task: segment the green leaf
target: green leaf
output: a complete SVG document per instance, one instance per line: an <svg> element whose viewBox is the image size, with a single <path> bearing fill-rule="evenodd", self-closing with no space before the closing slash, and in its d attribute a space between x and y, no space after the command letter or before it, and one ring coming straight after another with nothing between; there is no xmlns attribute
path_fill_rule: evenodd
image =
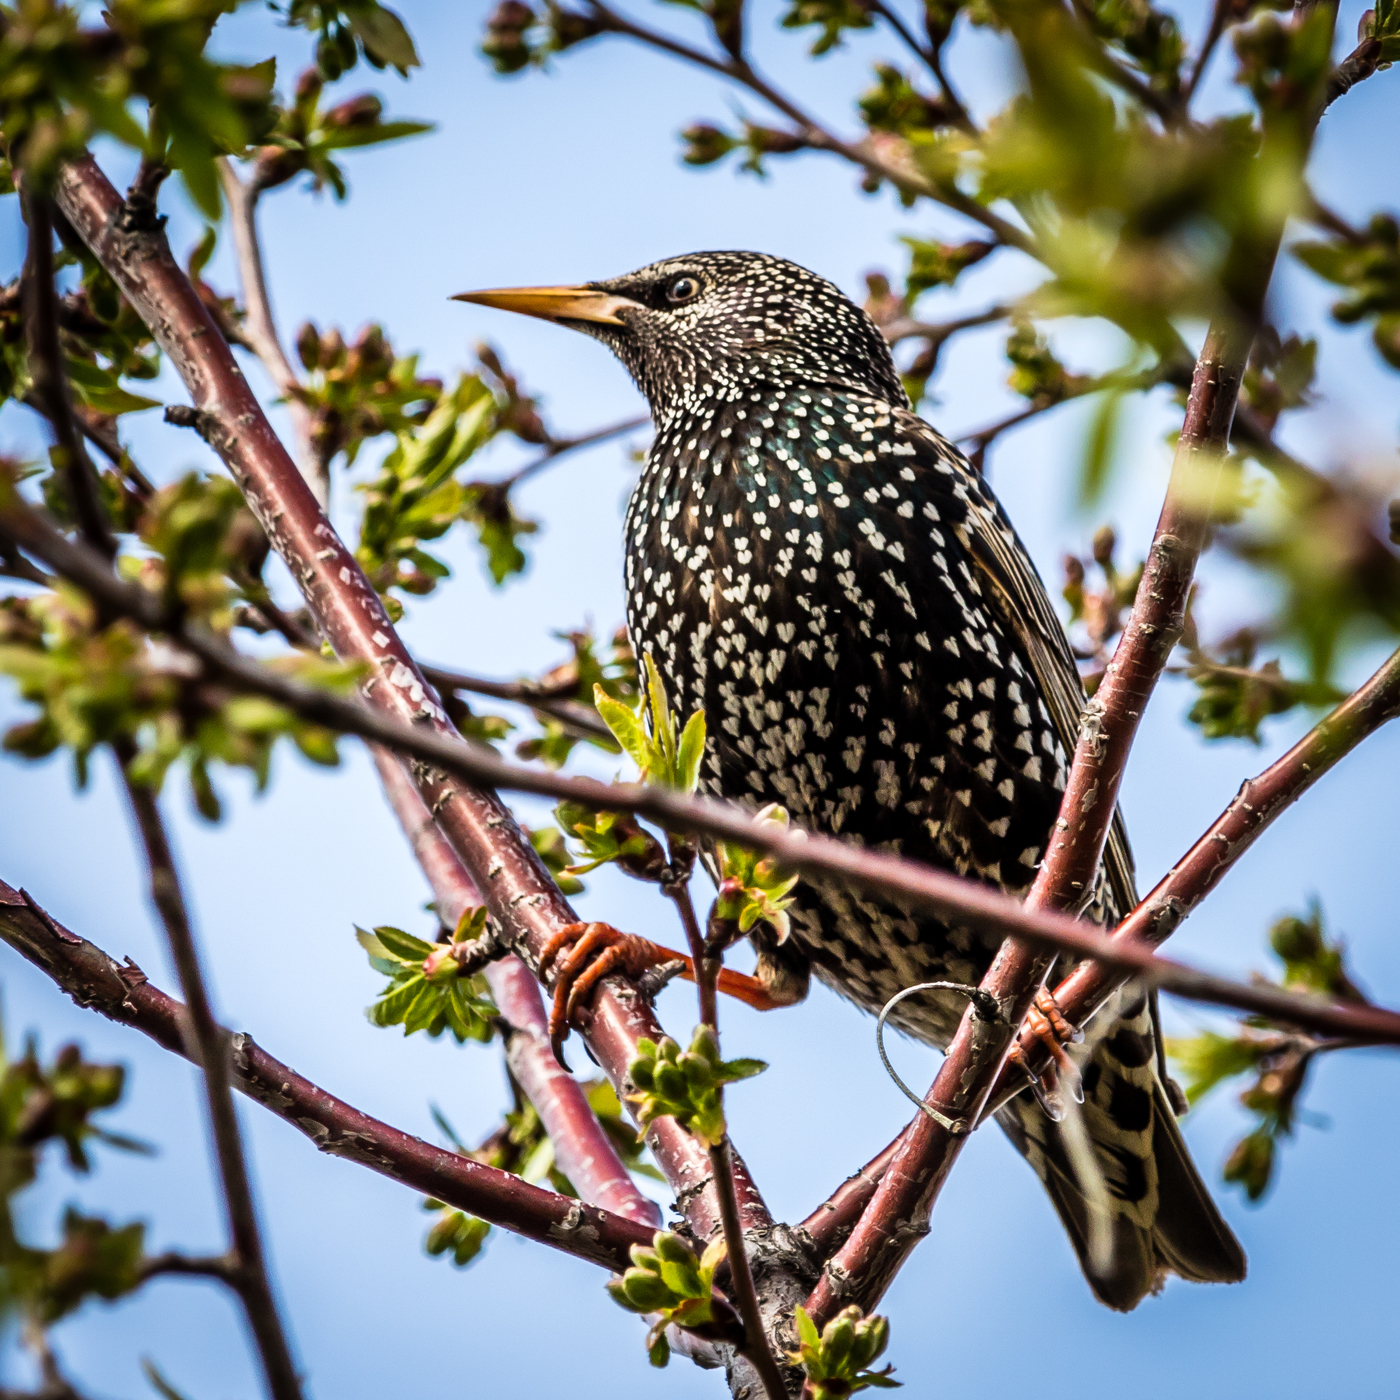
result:
<svg viewBox="0 0 1400 1400"><path fill-rule="evenodd" d="M409 68L419 66L420 61L412 39L404 23L395 12L380 4L373 4L363 9L356 9L349 17L352 29L364 46L366 52L381 63L393 66L402 74Z"/></svg>
<svg viewBox="0 0 1400 1400"><path fill-rule="evenodd" d="M594 703L601 717L619 743L641 770L645 771L651 758L650 745L639 715L621 702L613 699L604 692L601 686L594 686Z"/></svg>
<svg viewBox="0 0 1400 1400"><path fill-rule="evenodd" d="M374 933L380 943L390 955L398 958L405 962L423 962L434 950L434 945L391 926L380 926L375 928Z"/></svg>

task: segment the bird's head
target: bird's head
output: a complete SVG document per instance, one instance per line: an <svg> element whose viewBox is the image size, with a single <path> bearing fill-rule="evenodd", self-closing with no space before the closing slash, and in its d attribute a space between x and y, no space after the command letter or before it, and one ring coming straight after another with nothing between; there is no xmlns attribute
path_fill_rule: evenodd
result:
<svg viewBox="0 0 1400 1400"><path fill-rule="evenodd" d="M908 402L884 338L869 316L830 282L791 262L752 252L702 252L660 261L619 277L579 285L490 290L461 294L457 299L549 319L588 333L608 345L625 365L648 400L658 426L685 411L737 395L743 389L799 384L864 390L900 406Z"/></svg>

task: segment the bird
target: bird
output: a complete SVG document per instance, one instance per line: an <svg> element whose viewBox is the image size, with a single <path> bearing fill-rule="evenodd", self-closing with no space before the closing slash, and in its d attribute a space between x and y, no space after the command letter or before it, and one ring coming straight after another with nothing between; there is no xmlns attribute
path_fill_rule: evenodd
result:
<svg viewBox="0 0 1400 1400"><path fill-rule="evenodd" d="M892 852L1023 897L1033 881L1059 809L1086 697L1067 637L1036 568L991 487L955 445L915 413L880 328L832 282L781 257L717 250L664 259L625 275L577 285L465 292L457 299L543 318L599 339L627 369L649 404L656 434L625 513L624 544L627 629L635 652L654 661L676 714L703 710L708 728L699 788L755 809L778 802L797 825L878 851ZM1233 1282L1245 1277L1246 1258L1194 1165L1178 1128L1153 995L1129 990L1099 1013L1078 1053L1084 1124L1108 1202L1108 1251L1066 1131L1047 1096L1022 1093L997 1113L999 1123L1045 1185L1097 1299L1127 1312L1174 1274L1195 1282ZM872 1014L915 983L978 983L1001 940L836 884L806 879L795 888L788 937L756 924L758 1005L800 1001L812 975ZM1122 814L1116 814L1099 873L1082 912L1109 925L1138 902ZM915 1039L946 1049L966 1007L961 993L936 989L904 999L889 1020ZM569 1009L607 972L647 961L642 940L604 950L573 989ZM611 941L597 926L560 931L540 968L575 940L591 959Z"/></svg>

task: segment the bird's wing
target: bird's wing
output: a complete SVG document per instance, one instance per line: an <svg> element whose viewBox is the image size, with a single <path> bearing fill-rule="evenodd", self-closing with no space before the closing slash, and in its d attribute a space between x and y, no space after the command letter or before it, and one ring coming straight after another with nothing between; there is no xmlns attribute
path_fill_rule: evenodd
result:
<svg viewBox="0 0 1400 1400"><path fill-rule="evenodd" d="M1086 696L1065 632L1051 604L1043 582L998 502L961 453L913 413L898 412L899 427L926 451L931 448L939 457L966 472L968 507L965 518L954 527L963 546L976 565L987 597L1023 647L1066 753L1074 753ZM1133 861L1121 812L1116 809L1102 860L1118 916L1125 914L1137 903Z"/></svg>

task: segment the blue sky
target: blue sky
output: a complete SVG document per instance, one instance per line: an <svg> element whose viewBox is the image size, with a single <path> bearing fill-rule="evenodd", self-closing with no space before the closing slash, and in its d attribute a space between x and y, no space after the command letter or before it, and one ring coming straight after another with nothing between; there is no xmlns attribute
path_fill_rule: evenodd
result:
<svg viewBox="0 0 1400 1400"><path fill-rule="evenodd" d="M380 90L393 113L433 119L437 132L393 151L351 154L348 205L290 190L268 197L262 219L273 295L285 338L306 317L347 330L376 319L436 373L468 367L473 341L488 336L541 392L559 431L578 432L637 412L638 396L602 348L576 335L447 300L467 287L591 279L699 247L752 247L794 258L859 293L866 269L901 267L898 233L963 235L956 220L858 194L851 170L821 156L773 164L769 181L680 167L674 131L694 119L761 111L711 79L619 42L584 47L542 74L500 81L474 52L487 5L403 4L426 64L410 83L357 70L342 91ZM938 1205L931 1234L889 1294L893 1359L911 1394L942 1390L977 1400L1029 1386L1130 1387L1136 1397L1393 1395L1397 1130L1393 1057L1357 1053L1322 1064L1308 1099L1327 1122L1302 1126L1261 1209L1219 1192L1252 1260L1249 1282L1229 1290L1170 1286L1127 1318L1096 1306L1033 1176L995 1132L976 1136ZM336 774L280 754L271 793L256 799L238 774L220 779L230 815L216 830L197 821L177 783L166 800L221 1016L334 1093L429 1139L435 1103L469 1140L490 1130L505 1099L496 1053L374 1031L361 1015L378 983L351 937L354 922L423 928L426 891L359 751L350 744ZM426 1220L411 1192L314 1151L297 1133L249 1105L243 1111L277 1283L312 1396L374 1396L444 1388L495 1395L717 1395L721 1382L677 1361L663 1375L646 1367L639 1326L607 1300L595 1269L496 1233L481 1261L463 1273L420 1252ZM1400 747L1396 729L1380 734L1281 820L1173 941L1172 953L1239 975L1266 965L1261 937L1271 920L1316 895L1350 944L1361 981L1384 1001L1400 986L1392 825L1386 819ZM551 630L620 619L620 511L634 468L611 444L563 462L527 487L521 507L542 521L526 578L493 590L468 543L449 545L455 575L431 602L413 605L404 632L421 657L497 676L530 672L559 658ZM797 1220L899 1129L907 1107L879 1068L868 1019L819 988L802 1007L768 1016L724 1008L727 1050L770 1059L772 1070L730 1094L733 1134L778 1217ZM67 1038L131 1068L129 1097L115 1124L160 1146L154 1161L105 1153L88 1180L54 1169L24 1200L30 1228L48 1232L65 1201L150 1223L151 1248L216 1249L221 1237L196 1084L187 1066L70 1004L11 954L0 958L7 1034L37 1030L48 1053ZM88 791L76 795L63 760L31 765L0 757L0 874L115 955L129 954L166 988L175 982L149 916L126 817L101 760ZM138 1360L148 1354L191 1400L233 1400L259 1391L235 1309L207 1284L159 1282L128 1303L93 1308L55 1334L68 1368L97 1396L147 1395ZM991 457L992 478L1047 577L1108 518L1135 558L1145 547L1168 467L1169 408L1154 402L1132 416L1113 494L1091 519L1066 506L1087 419L1069 407L1004 440ZM1168 681L1149 710L1123 795L1145 889L1303 724L1292 716L1269 727L1265 746L1207 746L1181 722L1191 696ZM1317 462L1393 469L1398 381L1368 354L1360 331L1324 335L1322 407L1291 443ZM1396 117L1395 74L1380 73L1326 117L1315 168L1320 192L1350 216L1400 204L1400 174L1386 144ZM751 28L762 64L839 126L873 59L899 56L879 37L813 65L760 2ZM968 336L946 354L927 414L950 435L978 428L1013 407L995 333ZM649 890L605 873L591 879L581 910L668 942L680 938L668 910ZM138 460L161 480L212 461L198 442L146 415L126 422ZM251 6L220 29L221 48L253 59L277 51L288 87L308 49ZM925 305L931 320L1028 286L1028 269L1001 258ZM960 41L961 82L975 103L995 105L1013 70L997 41L978 33ZM1244 1120L1226 1092L1187 1121L1188 1140L1211 1181ZM1274 310L1283 325L1316 323L1327 294L1285 266ZM1221 620L1248 615L1249 595L1228 567L1210 561L1203 577ZM1109 362L1112 337L1082 328L1062 338L1075 366ZM12 200L0 210L0 261L13 277L24 245ZM33 423L12 406L0 415L7 450L40 451ZM171 195L171 241L181 254L198 240L199 221ZM937 1056L905 1042L894 1050L906 1078L927 1080ZM664 993L662 1019L682 1032L694 1019L689 991ZM1231 101L1225 53L1208 89L1213 101ZM222 248L208 277L230 291L234 273ZM353 525L354 497L339 479L336 519ZM683 9L651 5L647 18L685 28ZM4 1381L25 1376L12 1348L0 1351ZM1073 1372L1035 1373L1046 1358L1074 1357ZM1169 1007L1176 1028L1204 1023L1202 1013ZM1338 31L1351 34L1361 5L1348 3ZM504 472L515 456L507 446L486 465Z"/></svg>

